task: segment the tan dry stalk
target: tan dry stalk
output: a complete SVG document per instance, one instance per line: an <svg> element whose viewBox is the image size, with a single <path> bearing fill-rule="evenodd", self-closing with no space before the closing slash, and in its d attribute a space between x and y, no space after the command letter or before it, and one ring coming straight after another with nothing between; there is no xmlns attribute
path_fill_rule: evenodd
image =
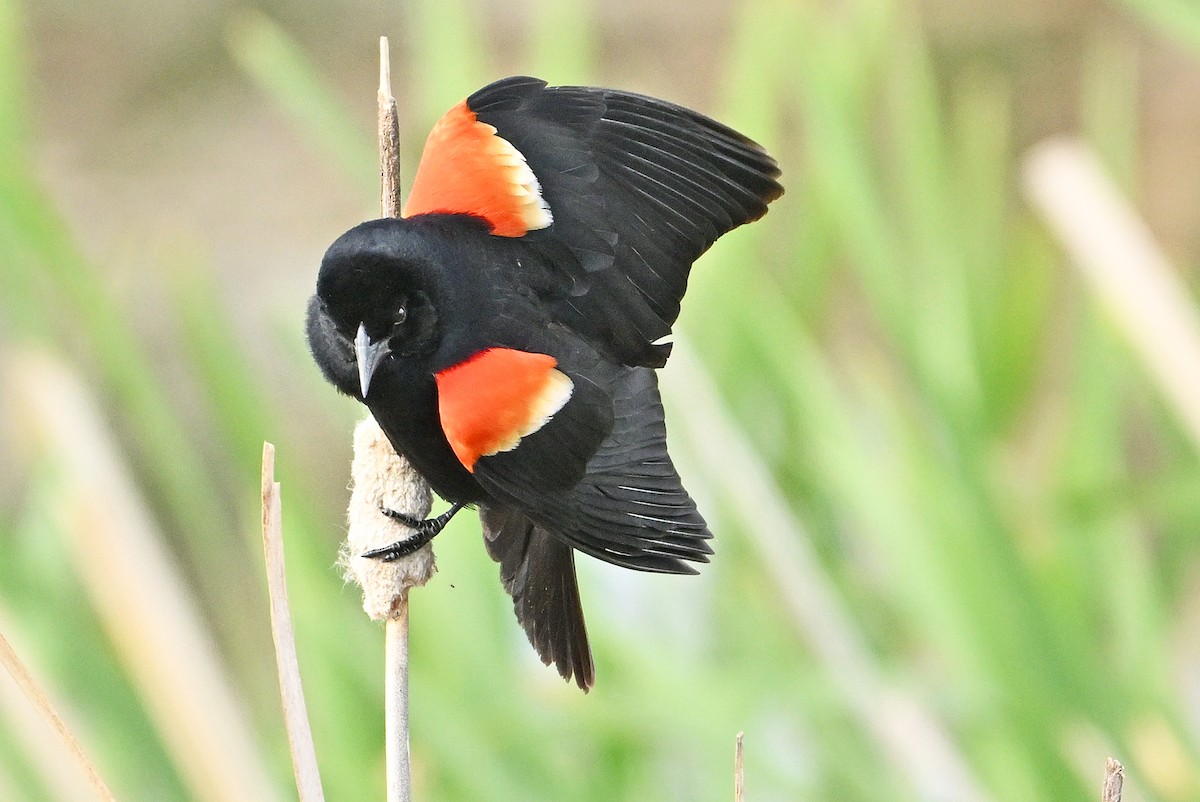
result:
<svg viewBox="0 0 1200 802"><path fill-rule="evenodd" d="M1151 232L1132 205L1121 194L1093 151L1080 141L1054 138L1035 147L1025 159L1024 174L1026 192L1143 365L1200 450L1200 313L1179 273L1170 265Z"/></svg>
<svg viewBox="0 0 1200 802"><path fill-rule="evenodd" d="M262 461L262 532L273 638L285 721L298 793L301 802L323 802L324 797L299 669L295 638L287 592L281 508L281 485L274 480L275 446L264 442Z"/></svg>
<svg viewBox="0 0 1200 802"><path fill-rule="evenodd" d="M65 364L43 352L25 352L5 367L21 430L57 469L62 480L55 514L68 541L66 549L101 622L192 798L203 800L273 800L279 797L247 715L216 656L219 652L208 633L199 610L126 466L108 423L85 385Z"/></svg>
<svg viewBox="0 0 1200 802"><path fill-rule="evenodd" d="M374 620L385 620L385 716L387 771L387 799L391 802L408 802L412 799L408 715L408 589L426 584L437 568L430 544L411 555L389 562L360 557L363 553L412 536L411 530L379 512L382 506L420 520L427 516L432 504L428 485L402 456L397 454L371 415L355 428L352 470L353 489L348 511L349 529L342 557L348 576L363 588L365 610ZM396 103L391 91L388 40L380 38L379 130L382 214L387 218L400 215L399 137Z"/></svg>
<svg viewBox="0 0 1200 802"><path fill-rule="evenodd" d="M1124 773L1123 765L1118 761L1110 757L1106 760L1105 776L1103 781L1101 802L1121 802Z"/></svg>
<svg viewBox="0 0 1200 802"><path fill-rule="evenodd" d="M734 796L735 802L744 802L745 797L744 752L744 732L738 732L735 741L735 767L734 771L735 791Z"/></svg>
<svg viewBox="0 0 1200 802"><path fill-rule="evenodd" d="M48 695L5 638L0 634L0 662L11 676L26 699L37 711L42 721L49 725L57 737L59 745L81 771L94 798L103 802L113 802L115 798L86 753L50 700ZM57 774L63 773L59 767Z"/></svg>

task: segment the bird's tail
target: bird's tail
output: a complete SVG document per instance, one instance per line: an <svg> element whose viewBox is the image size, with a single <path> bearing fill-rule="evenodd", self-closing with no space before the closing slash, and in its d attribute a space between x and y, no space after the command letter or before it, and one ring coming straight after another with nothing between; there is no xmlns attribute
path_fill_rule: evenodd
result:
<svg viewBox="0 0 1200 802"><path fill-rule="evenodd" d="M513 599L515 615L545 665L553 663L563 678L573 680L586 692L594 683L594 667L575 572L573 549L512 507L490 504L480 509L488 553L499 563L502 583Z"/></svg>

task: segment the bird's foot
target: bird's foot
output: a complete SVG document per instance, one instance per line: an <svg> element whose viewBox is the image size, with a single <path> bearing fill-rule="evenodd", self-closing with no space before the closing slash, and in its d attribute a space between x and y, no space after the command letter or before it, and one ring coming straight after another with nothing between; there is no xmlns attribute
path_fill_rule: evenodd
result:
<svg viewBox="0 0 1200 802"><path fill-rule="evenodd" d="M414 553L431 541L464 505L456 502L444 513L436 517L422 520L384 507L379 508L382 514L413 530L414 534L409 538L395 542L387 546L364 552L361 557L379 559L387 563Z"/></svg>

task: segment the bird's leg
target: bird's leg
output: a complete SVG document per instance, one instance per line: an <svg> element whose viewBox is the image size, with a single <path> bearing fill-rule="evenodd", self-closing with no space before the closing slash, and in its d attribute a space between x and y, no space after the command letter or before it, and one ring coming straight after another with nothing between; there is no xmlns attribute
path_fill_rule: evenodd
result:
<svg viewBox="0 0 1200 802"><path fill-rule="evenodd" d="M362 556L368 558L376 558L388 563L402 557L414 553L428 543L440 532L456 513L465 506L461 503L454 503L447 511L433 518L421 520L381 506L381 513L405 526L414 530L414 535L407 539L398 541L386 546L365 552Z"/></svg>

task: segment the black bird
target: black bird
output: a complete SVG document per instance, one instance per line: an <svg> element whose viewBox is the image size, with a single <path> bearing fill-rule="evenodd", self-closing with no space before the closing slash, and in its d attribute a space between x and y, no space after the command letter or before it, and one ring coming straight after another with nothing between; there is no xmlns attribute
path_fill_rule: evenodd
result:
<svg viewBox="0 0 1200 802"><path fill-rule="evenodd" d="M402 219L371 220L350 230L327 249L308 310L307 335L315 360L331 384L366 404L392 444L452 507L443 516L414 524L417 536L368 555L391 560L425 544L462 505L478 507L488 548L530 641L544 661L586 690L595 679L574 567L574 550L626 568L667 573L696 573L690 563L708 561L710 532L670 461L655 369L664 366L691 265L721 234L766 214L767 204L782 194L777 164L757 143L699 113L659 100L612 89L549 86L534 78L512 77L484 87L445 114L430 134Z"/></svg>

